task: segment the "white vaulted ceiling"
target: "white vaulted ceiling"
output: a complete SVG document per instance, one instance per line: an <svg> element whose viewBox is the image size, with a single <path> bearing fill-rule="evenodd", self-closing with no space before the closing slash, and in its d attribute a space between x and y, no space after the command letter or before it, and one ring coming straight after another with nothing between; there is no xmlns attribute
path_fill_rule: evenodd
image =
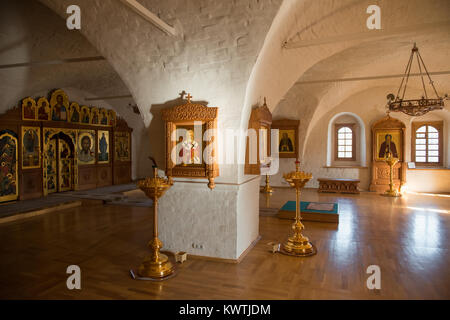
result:
<svg viewBox="0 0 450 320"><path fill-rule="evenodd" d="M64 20L47 7L36 1L30 0L5 0L1 2L0 19L0 65L8 65L20 63L40 62L74 58L95 57L102 56L78 31L69 31ZM0 113L18 104L19 99L56 88L74 88L84 97L101 97L113 95L129 95L129 91L107 60L96 60L85 62L28 66L0 69L0 76L2 80L0 84ZM133 101L129 98L118 102L110 101L111 104L115 104L119 112L126 113L122 107ZM90 102L94 105L98 102Z"/></svg>
<svg viewBox="0 0 450 320"><path fill-rule="evenodd" d="M344 82L323 80L381 76L403 73L414 42L416 42L429 71L447 71L447 74L432 76L439 94L450 93L450 64L448 58L450 51L450 2L445 0L429 0L361 1L307 0L303 1L284 1L279 13L275 19L253 72L246 99L250 101L257 99L262 95L267 95L270 108L276 117L293 117L302 119L300 131L300 148L307 139L310 131L323 115L354 95L369 89L379 92L376 101L362 101L361 108L374 104L383 105L386 101L386 95L392 92L396 94L401 78L394 78ZM407 26L407 32L399 34L373 38L366 26L366 20L369 16L365 9L372 4L378 4L381 9L382 28L387 31ZM306 44L323 39L332 39L338 37L342 39L327 44L313 45L292 49L281 48L284 42ZM409 81L408 92L418 98L423 94L420 78L414 78ZM355 40L342 40L356 34L367 32L367 38L361 37ZM439 26L434 28L423 28L430 23ZM416 61L412 70L418 72ZM447 109L445 117L449 117Z"/></svg>
<svg viewBox="0 0 450 320"><path fill-rule="evenodd" d="M34 60L46 60L83 56L103 56L107 60L23 69L0 69L2 80L2 99L10 105L19 97L54 85L73 87L97 96L131 94L139 107L143 122L148 128L155 115L151 111L154 105L162 105L177 98L180 91L185 90L198 99L220 107L220 126L227 128L246 128L251 107L262 102L264 95L275 117L294 117L302 119L300 143L304 140L322 115L353 96L371 89L379 101L369 101L381 106L386 100L386 94L398 90L399 78L343 82L307 83L312 81L386 75L403 73L413 43L417 42L429 71L450 71L450 27L450 2L446 0L237 0L230 1L216 0L138 0L142 5L176 30L176 36L168 35L118 0L40 0L46 7L32 1L17 1L8 1L10 5L27 7L33 3L33 14L7 14L2 9L2 47L0 54L2 64ZM361 38L350 40L352 34L366 32L367 7L374 4L381 7L381 27L386 30L409 26L408 32L381 38ZM81 7L82 22L80 31L68 31L65 27L66 9L72 3ZM291 49L283 48L283 43L305 42L336 37L343 37L340 41ZM440 94L450 91L450 74L433 76ZM415 78L410 89L420 96L420 84ZM424 30L421 26L430 23L442 23L441 27ZM164 151L161 145L151 146L152 152L160 154Z"/></svg>

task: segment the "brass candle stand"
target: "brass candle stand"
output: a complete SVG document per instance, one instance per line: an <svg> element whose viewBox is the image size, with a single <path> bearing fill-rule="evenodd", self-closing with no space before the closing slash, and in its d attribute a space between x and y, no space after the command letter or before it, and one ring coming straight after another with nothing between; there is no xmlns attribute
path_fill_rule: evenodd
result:
<svg viewBox="0 0 450 320"><path fill-rule="evenodd" d="M174 265L171 263L166 255L160 253L160 249L164 246L158 237L158 199L162 197L165 192L171 187L170 181L157 177L157 169L154 165L154 178L147 178L138 182L138 187L145 192L146 195L153 200L153 228L154 232L153 239L148 244L151 251L150 256L146 258L138 268L138 277L147 278L151 280L164 280L170 277L174 273L175 269Z"/></svg>
<svg viewBox="0 0 450 320"><path fill-rule="evenodd" d="M390 169L390 177L389 190L388 190L383 194L384 196L393 197L399 197L402 195L398 191L394 189L393 176L393 167L398 163L399 159L393 157L391 152L387 152L385 160L385 162L389 165Z"/></svg>
<svg viewBox="0 0 450 320"><path fill-rule="evenodd" d="M269 175L267 174L266 173L265 184L266 182L265 186L261 188L261 191L262 193L271 194L273 193L273 189L270 185L269 179Z"/></svg>
<svg viewBox="0 0 450 320"><path fill-rule="evenodd" d="M316 248L310 243L308 238L302 235L301 231L306 227L301 223L300 204L300 198L301 190L308 181L312 178L312 174L299 171L299 161L296 161L296 171L291 172L282 176L296 191L296 212L295 221L292 226L293 236L289 237L286 242L282 244L280 251L282 253L288 255L303 257L313 255L317 253Z"/></svg>

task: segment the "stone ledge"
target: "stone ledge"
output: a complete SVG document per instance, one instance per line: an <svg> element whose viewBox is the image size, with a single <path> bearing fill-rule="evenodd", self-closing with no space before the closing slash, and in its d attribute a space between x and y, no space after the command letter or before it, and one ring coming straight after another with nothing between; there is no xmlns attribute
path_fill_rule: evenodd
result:
<svg viewBox="0 0 450 320"><path fill-rule="evenodd" d="M368 167L366 166L323 166L323 168L327 168L327 169L331 168L348 169L368 169Z"/></svg>

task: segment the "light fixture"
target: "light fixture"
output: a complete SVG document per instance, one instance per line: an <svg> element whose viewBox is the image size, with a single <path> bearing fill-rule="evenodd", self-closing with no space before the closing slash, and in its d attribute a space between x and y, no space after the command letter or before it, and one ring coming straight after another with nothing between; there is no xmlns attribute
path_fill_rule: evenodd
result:
<svg viewBox="0 0 450 320"><path fill-rule="evenodd" d="M388 102L388 112L398 112L400 111L411 116L420 116L425 114L430 111L443 109L444 105L444 98L447 98L447 93L443 98L439 96L435 88L434 83L431 78L417 47L415 42L407 65L406 69L396 96L392 93L387 96ZM412 65L414 60L414 56L416 56L424 93L421 99L405 99L405 93L409 78ZM423 74L422 73L422 68L423 68L436 97L437 98L429 98L427 93Z"/></svg>

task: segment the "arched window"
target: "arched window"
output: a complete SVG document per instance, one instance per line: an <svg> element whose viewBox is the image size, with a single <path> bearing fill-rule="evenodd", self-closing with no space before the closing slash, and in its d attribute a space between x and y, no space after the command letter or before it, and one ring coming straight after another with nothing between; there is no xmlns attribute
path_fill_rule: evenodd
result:
<svg viewBox="0 0 450 320"><path fill-rule="evenodd" d="M432 122L424 123L413 123L412 129L412 142L413 140L412 157L413 161L419 165L432 166L438 166L442 165L442 122Z"/></svg>
<svg viewBox="0 0 450 320"><path fill-rule="evenodd" d="M342 112L334 115L328 122L327 147L327 152L326 167L347 167L366 166L366 146L365 125L361 118L356 114L349 112ZM341 129L342 129L341 132L337 132ZM348 129L343 129L345 127Z"/></svg>
<svg viewBox="0 0 450 320"><path fill-rule="evenodd" d="M355 136L353 126L353 124L335 124L336 131L335 135L336 139L335 158L337 160L355 160Z"/></svg>

